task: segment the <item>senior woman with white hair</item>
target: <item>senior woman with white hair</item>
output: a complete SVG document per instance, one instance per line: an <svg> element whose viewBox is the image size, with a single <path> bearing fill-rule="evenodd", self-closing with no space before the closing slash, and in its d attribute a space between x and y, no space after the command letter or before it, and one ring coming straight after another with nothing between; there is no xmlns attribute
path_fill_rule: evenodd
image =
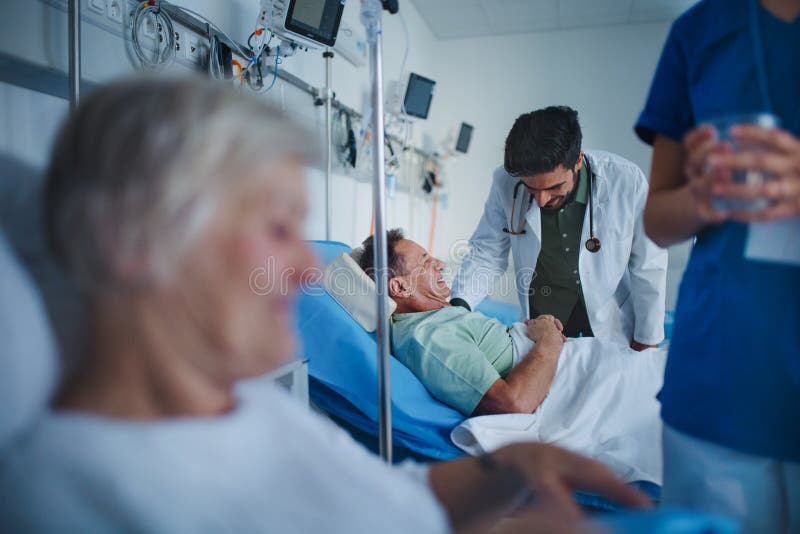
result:
<svg viewBox="0 0 800 534"><path fill-rule="evenodd" d="M259 101L205 81L140 79L112 84L89 97L63 128L55 147L46 184L47 226L54 247L88 303L89 349L77 371L65 381L50 410L0 461L0 531L300 532L439 532L491 525L533 489L535 501L564 518L579 515L571 500L571 489L593 489L630 506L646 505L642 496L620 483L604 467L558 449L539 444L513 445L485 457L421 466L390 467L366 451L330 422L296 405L281 391L270 386L235 387L240 380L257 376L288 362L295 350L291 296L315 260L300 234L306 210L303 166L313 145L306 132ZM250 273L266 264L290 284L285 292L256 293L249 285Z"/></svg>

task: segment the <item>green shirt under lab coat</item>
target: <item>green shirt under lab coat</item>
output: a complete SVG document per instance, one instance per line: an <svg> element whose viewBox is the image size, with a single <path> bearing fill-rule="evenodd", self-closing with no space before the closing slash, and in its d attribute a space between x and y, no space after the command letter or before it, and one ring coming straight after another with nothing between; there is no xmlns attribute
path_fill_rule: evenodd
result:
<svg viewBox="0 0 800 534"><path fill-rule="evenodd" d="M513 358L512 341L506 326L496 320L458 306L453 306L427 312L396 314L392 315L392 350L394 355L417 376L434 397L469 416L492 384L511 370Z"/></svg>
<svg viewBox="0 0 800 534"><path fill-rule="evenodd" d="M546 313L555 316L566 326L575 306L583 297L580 277L578 269L581 246L580 242L588 195L588 174L584 163L578 174L578 182L574 198L558 210L541 210L541 226L542 244L531 286L530 307L532 319ZM583 329L589 330L587 323Z"/></svg>

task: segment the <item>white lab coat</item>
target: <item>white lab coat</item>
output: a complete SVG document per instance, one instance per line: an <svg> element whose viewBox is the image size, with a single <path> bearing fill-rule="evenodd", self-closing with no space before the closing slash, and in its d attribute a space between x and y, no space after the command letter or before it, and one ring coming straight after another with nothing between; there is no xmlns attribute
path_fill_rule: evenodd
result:
<svg viewBox="0 0 800 534"><path fill-rule="evenodd" d="M589 239L589 210L587 206L580 244L579 273L590 324L597 338L628 344L633 340L646 344L657 344L663 340L667 265L667 251L658 247L645 235L642 217L649 186L645 175L635 164L619 156L603 151L586 151L585 155L594 173L594 232L601 242L601 251L590 253L583 244ZM479 224L470 241L470 248L453 283L453 297L462 298L474 309L486 296L494 278L503 274L508 266L508 253L510 247L516 269L515 281L523 318L529 317L528 292L541 247L541 230L540 209L535 201L525 215L527 233L515 236L503 232L503 228L510 228L513 191L518 179L509 176L501 165L494 173L492 188ZM521 192L517 199L517 211L527 206L529 195ZM517 228L520 222L515 213Z"/></svg>

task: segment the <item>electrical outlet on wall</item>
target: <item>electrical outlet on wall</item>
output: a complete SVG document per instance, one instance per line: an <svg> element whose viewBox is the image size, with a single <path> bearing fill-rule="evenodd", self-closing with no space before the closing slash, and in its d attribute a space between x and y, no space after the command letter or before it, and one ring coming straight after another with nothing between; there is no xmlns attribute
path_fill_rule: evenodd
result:
<svg viewBox="0 0 800 534"><path fill-rule="evenodd" d="M191 34L187 34L186 41L187 42L183 43L185 52L185 58L190 61L197 64L201 62L204 47L201 40L198 36Z"/></svg>
<svg viewBox="0 0 800 534"><path fill-rule="evenodd" d="M106 0L87 0L87 5L90 10L100 14L105 14L106 10Z"/></svg>
<svg viewBox="0 0 800 534"><path fill-rule="evenodd" d="M106 15L108 19L122 25L123 19L125 5L124 4L124 0L106 0Z"/></svg>

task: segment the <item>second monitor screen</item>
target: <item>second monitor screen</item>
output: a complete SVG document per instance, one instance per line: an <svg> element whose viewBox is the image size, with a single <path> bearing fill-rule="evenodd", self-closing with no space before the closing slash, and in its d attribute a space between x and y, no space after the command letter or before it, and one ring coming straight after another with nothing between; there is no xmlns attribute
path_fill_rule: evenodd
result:
<svg viewBox="0 0 800 534"><path fill-rule="evenodd" d="M405 112L409 115L425 119L428 117L434 87L437 82L413 73L409 77L408 86L406 92L404 102Z"/></svg>

